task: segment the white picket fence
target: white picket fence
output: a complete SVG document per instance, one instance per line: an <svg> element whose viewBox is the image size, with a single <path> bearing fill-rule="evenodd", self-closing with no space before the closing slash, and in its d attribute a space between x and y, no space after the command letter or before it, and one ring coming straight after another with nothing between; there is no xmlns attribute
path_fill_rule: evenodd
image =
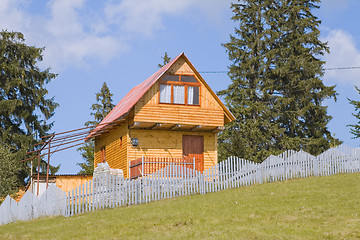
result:
<svg viewBox="0 0 360 240"><path fill-rule="evenodd" d="M39 197L35 195L29 191L26 192L19 202L17 202L8 195L0 207L0 225L5 224L19 220L25 221L41 217L48 216L52 216L65 215L66 211L67 197L65 192L53 185L50 185L46 191Z"/></svg>
<svg viewBox="0 0 360 240"><path fill-rule="evenodd" d="M17 220L26 220L42 216L57 215L72 216L76 214L107 208L136 204L141 204L162 199L195 194L203 194L258 183L281 181L294 178L302 178L310 176L324 176L342 173L360 172L360 151L342 146L330 149L316 157L302 151L287 151L277 156L271 156L260 164L235 157L231 157L225 161L219 163L201 173L195 170L178 165L170 165L152 174L137 180L124 179L120 176L103 174L69 192L64 197L55 186L46 191L47 195L42 195L39 199L27 192L18 204L8 196L5 201L0 207L0 225Z"/></svg>

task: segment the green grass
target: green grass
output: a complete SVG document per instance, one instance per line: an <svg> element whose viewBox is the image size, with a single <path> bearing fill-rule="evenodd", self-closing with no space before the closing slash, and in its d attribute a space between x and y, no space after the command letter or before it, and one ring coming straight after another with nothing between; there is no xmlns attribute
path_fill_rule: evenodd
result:
<svg viewBox="0 0 360 240"><path fill-rule="evenodd" d="M155 202L148 204L110 209L89 213L68 218L61 217L45 218L27 222L21 222L0 226L0 239L360 239L360 173L335 175L327 177L313 177L305 179L298 179L285 182L269 183L208 194L183 197Z"/></svg>

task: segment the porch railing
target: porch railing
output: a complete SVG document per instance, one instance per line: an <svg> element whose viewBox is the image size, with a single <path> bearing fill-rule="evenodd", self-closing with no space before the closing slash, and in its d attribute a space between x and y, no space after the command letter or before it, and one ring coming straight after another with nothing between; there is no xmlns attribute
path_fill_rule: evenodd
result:
<svg viewBox="0 0 360 240"><path fill-rule="evenodd" d="M129 173L130 179L133 179L149 175L166 168L172 168L176 166L180 169L186 170L187 169L191 169L195 170L196 164L195 158L186 157L182 158L160 157L148 157L142 156L142 157L132 161L129 161ZM173 178L175 173L171 173Z"/></svg>

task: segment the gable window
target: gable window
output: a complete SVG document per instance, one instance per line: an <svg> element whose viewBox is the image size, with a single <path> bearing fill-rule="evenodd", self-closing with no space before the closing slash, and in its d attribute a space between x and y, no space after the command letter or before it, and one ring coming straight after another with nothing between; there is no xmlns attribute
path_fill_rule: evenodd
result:
<svg viewBox="0 0 360 240"><path fill-rule="evenodd" d="M173 98L173 103L178 104L184 104L185 96L185 86L174 85L173 87L174 91Z"/></svg>
<svg viewBox="0 0 360 240"><path fill-rule="evenodd" d="M188 86L188 93L187 104L194 105L199 105L199 87L192 86Z"/></svg>
<svg viewBox="0 0 360 240"><path fill-rule="evenodd" d="M171 103L171 85L160 84L160 102L163 103Z"/></svg>
<svg viewBox="0 0 360 240"><path fill-rule="evenodd" d="M160 82L160 103L180 104L187 105L200 105L200 84L194 76L188 75L172 75L168 74L163 77Z"/></svg>

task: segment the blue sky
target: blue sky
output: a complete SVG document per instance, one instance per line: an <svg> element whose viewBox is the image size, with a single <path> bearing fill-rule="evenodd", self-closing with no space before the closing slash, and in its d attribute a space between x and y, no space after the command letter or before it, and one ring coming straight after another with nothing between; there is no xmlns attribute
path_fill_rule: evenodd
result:
<svg viewBox="0 0 360 240"><path fill-rule="evenodd" d="M59 132L79 128L90 119L90 107L95 101L95 93L99 91L104 81L108 83L115 105L132 88L154 73L166 50L172 58L184 51L198 71L225 71L230 63L225 50L220 44L229 41L229 34L233 34L234 23L230 19L232 15L230 7L231 0L124 0L120 1L110 0L95 1L85 0L54 0L50 1L22 0L0 0L0 28L24 32L27 44L46 48L44 52L44 61L39 65L43 68L51 66L53 72L60 75L48 85L49 97L53 96L60 105L53 118L55 122L54 131ZM360 66L360 45L359 18L360 0L324 0L320 9L314 12L322 21L321 28L321 39L328 42L331 53L326 56L326 68ZM329 106L328 113L334 117L329 125L330 130L347 145L355 147L360 146L360 140L353 140L346 125L357 122L351 114L354 110L346 98L360 99L354 89L354 85L360 86L360 69L353 70L327 70L324 79L325 85L335 85L339 94L337 103L332 100L323 103ZM82 161L80 154L74 149L53 154L51 162L56 165L61 163L60 173L76 173L81 169L75 164ZM204 74L203 76L214 91L225 89L230 82L226 74Z"/></svg>

